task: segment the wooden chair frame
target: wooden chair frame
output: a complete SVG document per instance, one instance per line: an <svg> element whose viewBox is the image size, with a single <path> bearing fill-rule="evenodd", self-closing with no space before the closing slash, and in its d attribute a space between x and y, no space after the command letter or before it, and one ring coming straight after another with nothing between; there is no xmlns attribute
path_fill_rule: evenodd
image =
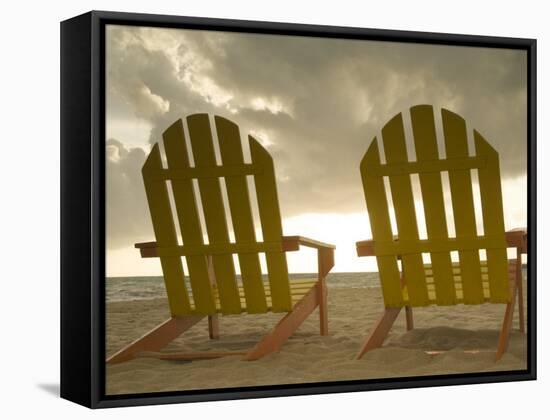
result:
<svg viewBox="0 0 550 420"><path fill-rule="evenodd" d="M283 236L273 160L267 150L252 136L248 136L252 163L245 163L239 126L222 117L214 116L214 132L208 114L196 114L186 117L189 140L192 147L188 149L182 120L175 121L163 134L167 168L163 166L159 145L154 145L142 169L143 178L156 241L135 244L143 258L160 258L171 316L168 320L108 358L107 364L132 359L139 351L155 357L175 359L207 358L242 354L245 360L254 360L279 349L315 308L320 307L320 332L324 335L328 334L326 276L334 264L334 246L299 236ZM237 353L157 353L164 347L203 318L208 317L209 338L214 339L220 337L218 314L242 314L280 312L286 314L270 333L251 350ZM285 252L298 250L301 246L314 247L318 252L318 276L316 280L305 282L290 282ZM246 176L252 176L254 182L263 240L258 243L255 233ZM222 199L220 177L225 181L235 241L230 240L226 211ZM167 181L170 181L183 245L179 245L174 216L170 203ZM198 213L197 199L201 199L208 239L205 244ZM263 282L259 256L260 252L265 254L269 281L269 287ZM233 255L239 256L242 284L237 283ZM217 138L222 164L217 164L214 150L215 138ZM186 285L182 257L186 258L190 285ZM193 180L197 181L199 194L193 192ZM190 163L191 153L194 160L194 167Z"/></svg>
<svg viewBox="0 0 550 420"><path fill-rule="evenodd" d="M370 349L381 346L402 307L406 308L407 330L413 329L412 307L416 306L497 303L507 306L497 351L498 360L507 348L515 300L519 297L520 317L520 330L524 331L523 293L521 279L521 255L526 252L527 231L523 229L505 232L498 153L477 130L473 130L474 156L470 154L468 143L468 129L465 119L447 109L441 109L442 138L446 157L440 159L434 112L432 105L417 105L410 108L412 139L416 156L415 160L409 159L403 113L397 114L382 127L380 141L375 137L370 144L360 164L360 169L373 239L356 243L358 256L376 256L386 310L358 353L358 358ZM427 238L420 239L411 175L418 177L424 210ZM447 173L455 233L451 238L447 224L441 173ZM481 214L476 216L472 172L476 170L481 204ZM394 237L387 197L385 181L388 181L398 235ZM517 249L516 259L510 261L507 256L509 246ZM483 234L478 234L476 222L480 215L483 226ZM458 252L460 262L452 264L451 252ZM430 253L431 265L424 264L423 253ZM381 161L379 151L383 147L385 162ZM479 250L485 250L485 256L481 262Z"/></svg>
<svg viewBox="0 0 550 420"><path fill-rule="evenodd" d="M183 352L161 354L160 350L203 319L207 315L188 315L171 317L136 340L107 358L107 364L120 363L134 358L139 353L143 352L143 356L154 356L162 359L179 360L195 359L242 355L244 360L256 360L268 354L279 350L284 343L299 327L308 316L319 306L320 335L328 335L327 298L326 276L334 264L334 246L307 238L299 236L284 236L283 241L283 250L287 252L298 251L301 246L309 247L317 249L318 257L318 279L316 284L276 325L269 334L265 335L253 348L245 352ZM157 249L154 242L134 244L144 258L157 257ZM208 323L209 335L211 339L219 339L219 331L218 314L208 316Z"/></svg>
<svg viewBox="0 0 550 420"><path fill-rule="evenodd" d="M508 247L516 249L516 259L509 261L509 274L512 297L511 301L507 303L498 342L496 354L497 362L507 350L512 323L516 298L518 300L519 320L518 318L519 329L521 333L525 333L525 320L523 298L523 288L521 266L522 268L522 254L527 254L527 229L519 228L505 232L506 240ZM355 358L359 359L367 352L371 350L382 346L400 312L403 307L386 307L383 313L365 340ZM375 256L375 240L365 240L356 243L357 254L359 257L368 256L372 257ZM405 305L406 317L406 328L408 332L414 328L413 315L412 307ZM406 279L402 274L402 286L406 285Z"/></svg>

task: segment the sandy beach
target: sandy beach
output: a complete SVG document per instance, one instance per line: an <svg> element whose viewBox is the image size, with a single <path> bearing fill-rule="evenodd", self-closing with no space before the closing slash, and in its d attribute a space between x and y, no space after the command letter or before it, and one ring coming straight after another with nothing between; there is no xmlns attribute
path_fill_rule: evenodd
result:
<svg viewBox="0 0 550 420"><path fill-rule="evenodd" d="M466 306L418 308L414 310L415 330L406 332L404 310L400 315L383 347L369 352L360 360L353 360L358 348L384 309L380 288L341 288L329 289L329 335L323 337L318 334L318 312L314 312L284 346L281 351L254 362L241 361L239 356L207 360L185 361L166 361L143 357L119 364L106 366L106 394L119 394L283 384L459 373L516 370L526 369L526 336L518 332L517 305L508 351L498 363L494 361L496 346L505 306L493 304ZM209 340L206 318L165 348L164 351L244 351L252 346L281 318L283 314L220 316L220 339ZM107 303L107 353L111 354L169 317L166 299L155 299ZM431 351L443 351L437 355Z"/></svg>

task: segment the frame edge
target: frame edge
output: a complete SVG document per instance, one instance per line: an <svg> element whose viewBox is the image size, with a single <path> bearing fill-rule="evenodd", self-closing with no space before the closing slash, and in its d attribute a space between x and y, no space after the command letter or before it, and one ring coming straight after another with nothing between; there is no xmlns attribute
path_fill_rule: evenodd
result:
<svg viewBox="0 0 550 420"><path fill-rule="evenodd" d="M88 407L92 407L91 388L92 369L90 363L91 357L92 335L91 314L92 308L90 280L92 266L91 255L91 218L90 145L92 118L90 97L92 77L90 70L92 58L91 49L91 12L61 22L60 35L60 114L60 159L61 259L60 263L61 281L61 321L60 397Z"/></svg>
<svg viewBox="0 0 550 420"><path fill-rule="evenodd" d="M97 343L105 338L99 318L102 309L99 277L103 275L100 254L105 250L98 232L104 221L101 211L104 200L104 177L101 173L103 156L100 149L103 145L104 123L101 118L103 64L98 54L102 53L102 24L124 22L128 25L139 25L145 19L155 26L215 27L219 30L262 33L293 33L303 36L314 36L324 32L325 37L362 38L366 36L391 41L415 42L469 45L474 46L491 44L496 48L519 48L528 50L530 70L528 130L529 150L530 195L530 249L536 250L535 222L536 184L535 159L536 121L536 39L450 34L301 24L143 14L116 12L92 11L62 23L62 158L62 203L62 306L67 277L63 271L64 263L74 270L80 269L82 289L87 287L88 296L77 309L79 314L72 322L80 328L78 339L86 342L87 358L83 353L67 356L76 358L67 367L87 364L87 376L81 376L71 382L65 377L65 387L85 388L86 398L77 400L74 396L75 392L64 392L63 377L63 311L62 316L62 397L92 408L96 408L253 398L395 389L530 380L536 379L536 344L534 316L530 317L533 329L529 331L532 342L530 354L532 363L526 371L511 372L506 378L501 374L472 377L432 377L415 379L395 378L389 383L380 380L377 384L360 383L321 383L316 386L295 387L284 385L270 389L251 389L203 390L195 394L150 394L106 396L101 385L104 348ZM78 18L87 29L87 42L83 47L88 55L86 64L75 62L71 64L89 76L81 95L72 92L71 100L87 108L78 115L79 121L65 122L66 126L78 131L86 126L86 134L79 139L81 148L87 153L87 160L71 164L90 177L77 180L87 194L81 194L87 201L86 219L64 215L70 207L70 195L63 191L63 182L69 172L63 154L70 129L64 134L64 115L69 108L63 99L64 90L71 82L64 82L64 70L63 62L63 27L73 25ZM86 251L90 259L87 266L75 267L66 258L71 256L69 242L64 242L63 229L75 227L84 220L88 225L87 237L75 243L89 247L80 253L74 252L80 258ZM535 287L530 285L531 309L535 312ZM535 257L531 257L529 276L535 280ZM66 307L65 317L71 312ZM86 165L86 173L82 165Z"/></svg>

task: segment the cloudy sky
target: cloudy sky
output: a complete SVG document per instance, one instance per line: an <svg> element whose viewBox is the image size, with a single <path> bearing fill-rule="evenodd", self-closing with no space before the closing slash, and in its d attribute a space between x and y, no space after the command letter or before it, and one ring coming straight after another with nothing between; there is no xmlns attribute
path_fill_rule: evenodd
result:
<svg viewBox="0 0 550 420"><path fill-rule="evenodd" d="M390 118L416 104L427 103L434 105L438 117L440 108L447 108L464 116L470 129L477 128L500 153L506 228L526 226L526 112L527 90L526 53L522 51L396 43L117 26L108 26L106 39L107 105L107 276L161 275L160 263L153 259L141 259L132 244L154 239L140 171L151 146L161 139L161 133L176 120L190 114L204 112L228 117L241 127L241 134L253 133L270 152L275 163L284 234L308 236L338 245L334 271L376 271L374 260L355 257L354 241L371 238L359 171L359 163L370 142ZM289 254L289 269L293 272L312 272L316 269L315 254L311 251Z"/></svg>

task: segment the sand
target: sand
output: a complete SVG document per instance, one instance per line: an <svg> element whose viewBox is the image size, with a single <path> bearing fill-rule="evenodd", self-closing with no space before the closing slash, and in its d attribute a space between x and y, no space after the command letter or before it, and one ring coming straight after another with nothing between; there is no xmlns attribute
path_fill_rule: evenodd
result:
<svg viewBox="0 0 550 420"><path fill-rule="evenodd" d="M383 306L380 288L335 288L329 291L329 336L320 336L318 332L318 312L314 312L278 352L252 362L241 361L239 356L226 357L217 359L188 361L166 361L144 357L114 365L108 365L106 371L106 394L140 393L300 383L460 373L519 370L526 369L526 336L519 332L516 310L508 351L499 362L495 362L495 352L505 306L494 304L466 306L416 308L414 312L415 330L406 332L404 310L400 315L383 347L367 353L359 360L353 360L359 347L382 312ZM244 351L252 346L281 318L282 314L220 316L220 339L209 340L207 322L203 320L166 347L163 351ZM107 308L107 353L111 354L169 317L166 299L145 300L108 303ZM429 351L444 351L438 354L430 354Z"/></svg>

